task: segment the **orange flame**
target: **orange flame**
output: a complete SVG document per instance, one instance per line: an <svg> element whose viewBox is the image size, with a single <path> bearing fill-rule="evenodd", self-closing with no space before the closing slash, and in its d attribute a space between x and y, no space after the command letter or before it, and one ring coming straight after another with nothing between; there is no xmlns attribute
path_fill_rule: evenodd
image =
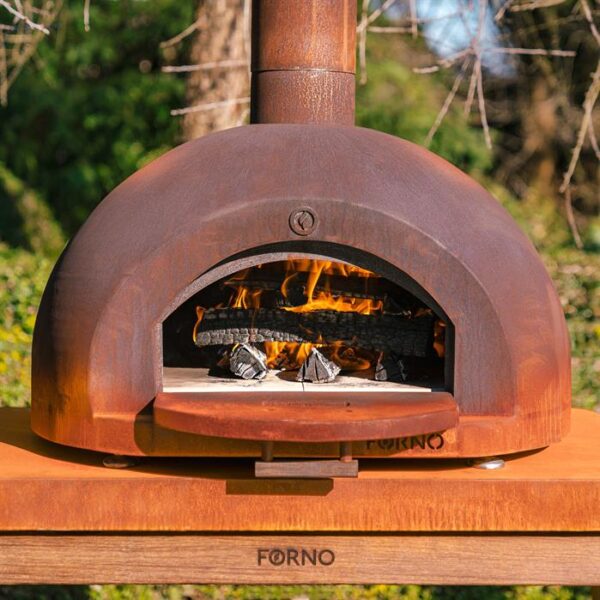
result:
<svg viewBox="0 0 600 600"><path fill-rule="evenodd" d="M434 324L434 338L433 347L438 357L445 357L445 344L446 324L442 321L438 319Z"/></svg>
<svg viewBox="0 0 600 600"><path fill-rule="evenodd" d="M332 360L344 370L351 371L360 371L368 369L377 361L377 355L373 352L357 348L347 346L340 342L337 342L329 346L330 350L329 358Z"/></svg>
<svg viewBox="0 0 600 600"><path fill-rule="evenodd" d="M279 342L265 342L264 344L267 357L267 367L275 369L288 370L297 369L305 361L313 347L319 347L319 344L305 343Z"/></svg>
<svg viewBox="0 0 600 600"><path fill-rule="evenodd" d="M291 259L285 262L285 274L279 289L284 299L290 300L290 288L301 273L308 273L303 291L306 300L303 304L295 306L284 306L280 309L291 312L302 313L321 310L331 310L343 312L354 312L367 315L383 312L383 300L370 298L357 298L332 289L330 276L361 278L365 279L365 292L368 278L376 276L372 272L350 264L325 260L307 259ZM326 344L320 343L264 342L268 367L287 370L298 369L310 353L313 347L322 348L331 359L344 369L354 371L368 369L378 360L375 353L347 346L340 342ZM230 308L259 309L263 300L263 289L254 289L245 283L251 275L252 269L245 269L232 276L229 281L240 281L240 285L236 286L228 304ZM194 341L205 311L203 307L196 307L197 319L193 333Z"/></svg>
<svg viewBox="0 0 600 600"><path fill-rule="evenodd" d="M193 332L193 340L195 344L196 342L198 329L200 324L201 324L205 311L204 307L197 306L196 309L197 320L194 327Z"/></svg>
<svg viewBox="0 0 600 600"><path fill-rule="evenodd" d="M375 275L371 272L349 264L320 260L302 259L304 260L291 260L287 262L286 276L281 287L282 294L287 300L289 284L302 270L309 273L305 289L306 303L300 306L282 307L286 311L301 313L322 310L333 310L343 312L354 312L367 315L382 311L384 301L365 298L348 297L341 295L334 295L331 291L329 275L339 275L345 277L355 276L367 278ZM319 282L324 290L315 290Z"/></svg>

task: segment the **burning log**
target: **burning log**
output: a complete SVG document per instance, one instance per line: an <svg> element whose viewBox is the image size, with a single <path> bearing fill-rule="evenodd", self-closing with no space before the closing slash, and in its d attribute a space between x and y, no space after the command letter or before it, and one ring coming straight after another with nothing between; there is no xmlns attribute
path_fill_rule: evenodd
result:
<svg viewBox="0 0 600 600"><path fill-rule="evenodd" d="M314 286L314 291L325 291L334 296L339 296L361 298L382 299L393 291L393 285L386 280L378 277L347 277L332 275L323 275ZM281 289L283 282L282 275L261 273L253 277L248 277L241 279L232 278L224 282L226 286L235 288L242 287L254 290L276 291ZM308 285L310 273L302 272L296 272L285 285L287 291L292 290L299 290L306 299L304 292Z"/></svg>
<svg viewBox="0 0 600 600"><path fill-rule="evenodd" d="M297 381L305 382L306 381L314 383L328 383L333 382L341 370L337 364L326 357L317 349L313 347L309 355L302 365L296 377Z"/></svg>
<svg viewBox="0 0 600 600"><path fill-rule="evenodd" d="M202 347L211 345L257 343L266 341L331 344L339 342L352 346L396 353L403 356L427 356L432 347L432 336L434 316L427 314L409 319L401 315L389 314L366 315L352 312L325 310L302 313L263 308L255 309L212 308L205 311L196 336L196 346Z"/></svg>
<svg viewBox="0 0 600 600"><path fill-rule="evenodd" d="M388 354L382 354L377 363L375 370L375 380L380 381L403 382L407 381L408 377L408 372L402 359L392 353Z"/></svg>
<svg viewBox="0 0 600 600"><path fill-rule="evenodd" d="M267 374L267 358L265 354L257 348L248 344L239 344L233 350L229 358L229 366L232 373L246 380L253 379L264 379Z"/></svg>

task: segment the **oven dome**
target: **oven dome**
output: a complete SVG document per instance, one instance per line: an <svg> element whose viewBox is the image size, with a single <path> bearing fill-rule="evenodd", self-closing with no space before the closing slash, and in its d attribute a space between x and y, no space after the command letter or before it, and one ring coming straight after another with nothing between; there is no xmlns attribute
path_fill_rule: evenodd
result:
<svg viewBox="0 0 600 600"><path fill-rule="evenodd" d="M329 244L372 256L401 270L422 287L446 313L455 326L455 369L451 391L460 409L460 421L446 450L449 456L503 453L539 447L558 440L568 425L570 401L569 342L561 307L550 279L534 248L501 205L475 182L441 158L413 144L373 130L334 125L251 125L214 134L178 147L127 179L98 206L60 257L44 293L34 335L32 378L32 426L39 435L60 443L123 454L210 454L212 446L203 437L162 431L152 423L151 406L160 388L161 322L194 292L196 278L235 255L289 243L304 245ZM310 233L300 236L290 225L290 214L308 205L318 219Z"/></svg>

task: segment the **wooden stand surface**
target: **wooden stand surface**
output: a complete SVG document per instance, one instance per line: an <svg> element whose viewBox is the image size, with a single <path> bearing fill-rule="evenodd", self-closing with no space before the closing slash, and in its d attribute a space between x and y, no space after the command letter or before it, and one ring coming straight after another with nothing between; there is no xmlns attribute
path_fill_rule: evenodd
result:
<svg viewBox="0 0 600 600"><path fill-rule="evenodd" d="M26 409L0 409L0 583L170 582L235 583L332 583L543 584L600 585L600 414L574 409L572 431L564 441L544 450L509 457L503 470L489 471L473 468L463 460L361 460L358 479L298 480L255 480L252 461L216 459L145 459L132 468L119 470L103 468L101 454L64 448L39 439L30 432Z"/></svg>

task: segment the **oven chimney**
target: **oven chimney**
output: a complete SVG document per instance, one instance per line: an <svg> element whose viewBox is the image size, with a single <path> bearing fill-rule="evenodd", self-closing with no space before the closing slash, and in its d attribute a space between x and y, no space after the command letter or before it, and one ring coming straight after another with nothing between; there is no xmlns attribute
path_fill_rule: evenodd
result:
<svg viewBox="0 0 600 600"><path fill-rule="evenodd" d="M253 0L251 123L321 123L347 125L354 125L355 87L356 0Z"/></svg>

